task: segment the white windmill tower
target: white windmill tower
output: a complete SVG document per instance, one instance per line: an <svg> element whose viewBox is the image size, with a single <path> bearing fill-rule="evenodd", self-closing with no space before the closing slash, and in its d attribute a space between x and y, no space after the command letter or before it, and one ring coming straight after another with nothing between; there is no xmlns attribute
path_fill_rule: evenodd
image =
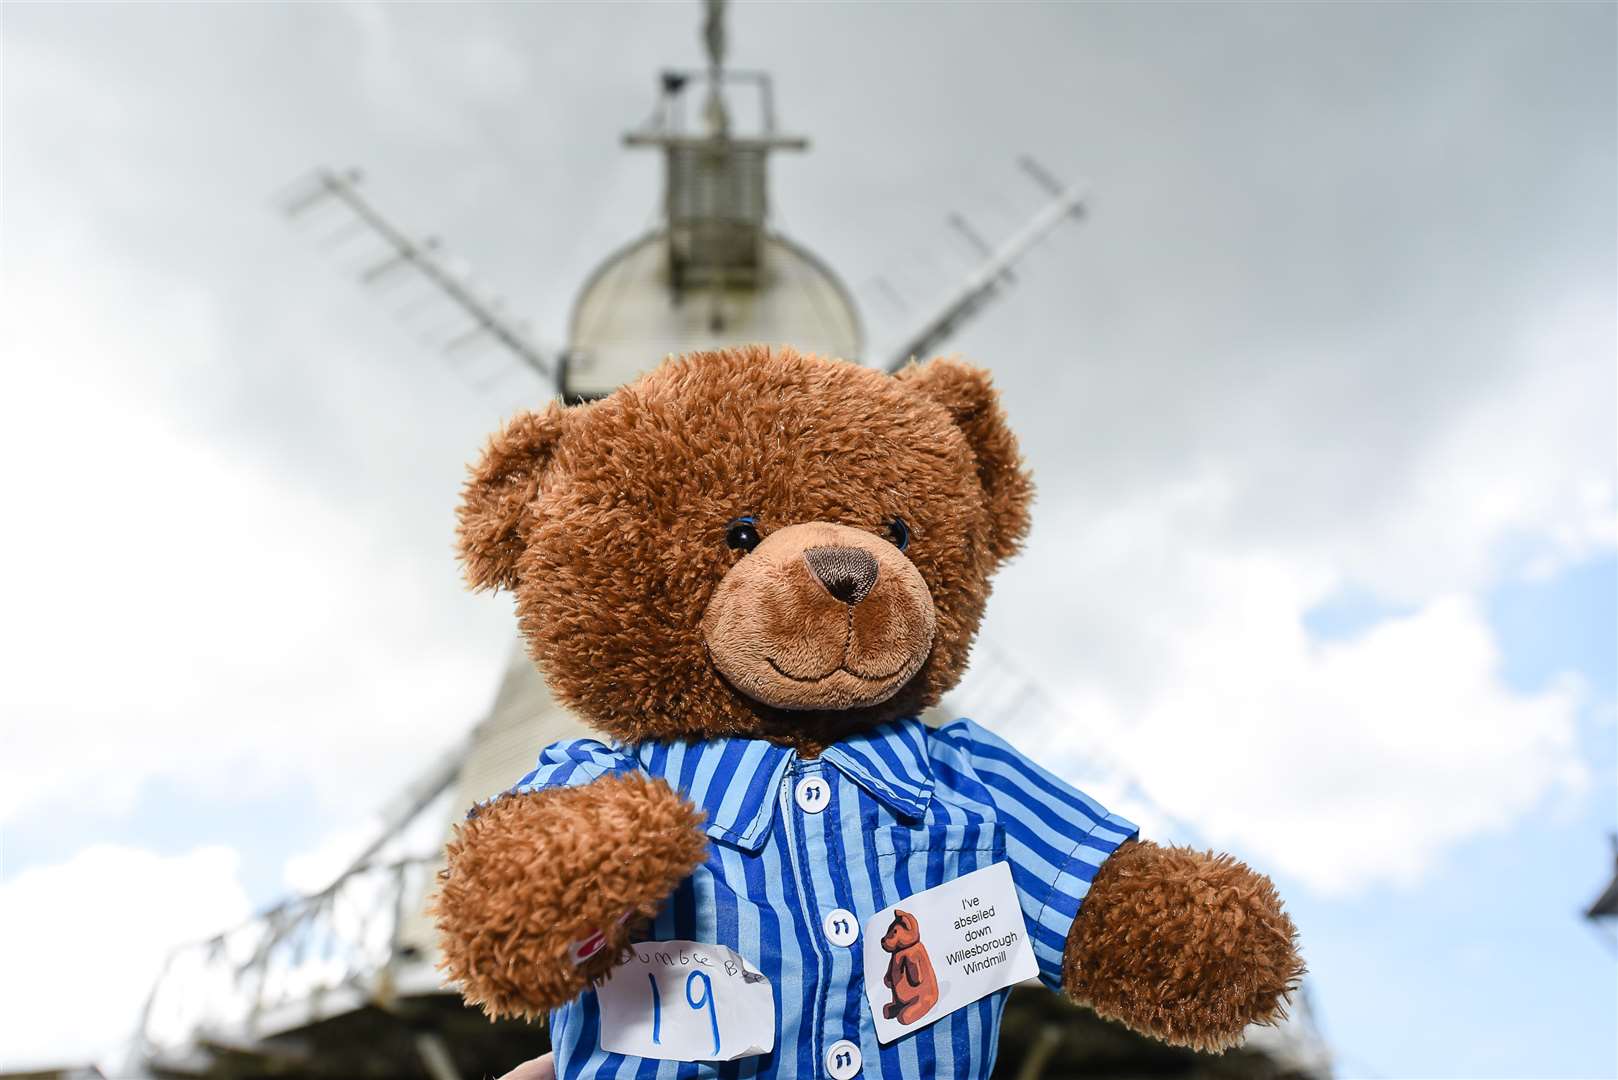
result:
<svg viewBox="0 0 1618 1080"><path fill-rule="evenodd" d="M426 769L385 812L374 842L322 893L291 899L243 927L176 951L149 1000L141 1029L140 1066L155 1074L182 1076L428 1076L440 1080L498 1072L543 1046L543 1031L522 1024L489 1024L463 1006L437 972L435 935L424 909L449 828L469 806L503 790L528 770L539 747L580 732L579 722L559 707L521 645L514 648L491 708L459 747ZM660 222L613 253L586 279L573 305L564 348L549 348L453 267L437 240L414 240L369 203L356 175L320 171L284 200L290 217L338 223L337 237L372 249L359 278L368 285L411 281L458 321L434 343L457 357L482 349L529 368L568 401L602 396L672 353L750 343L782 343L859 363L868 355L861 318L848 288L827 265L771 225L768 170L773 152L807 150L807 139L778 133L769 75L725 68L724 0L705 0L706 68L662 72L657 106L649 124L624 136L627 147L658 150L663 157L664 187ZM1040 239L1084 210L1080 196L1026 158L1021 165L1048 197L1042 207L998 245L983 243L959 218L953 222L981 249L981 263L909 333L871 359L889 368L929 354L1011 283L1013 267ZM1048 705L1029 681L991 658L979 662L958 696L1009 722L1017 712ZM1295 1054L1299 1062L1324 1060L1309 1032ZM758 121L747 130L738 122L736 104L745 94ZM1058 1047L1047 1039L1026 1052L1048 1058ZM1289 1075L1322 1076L1312 1065Z"/></svg>

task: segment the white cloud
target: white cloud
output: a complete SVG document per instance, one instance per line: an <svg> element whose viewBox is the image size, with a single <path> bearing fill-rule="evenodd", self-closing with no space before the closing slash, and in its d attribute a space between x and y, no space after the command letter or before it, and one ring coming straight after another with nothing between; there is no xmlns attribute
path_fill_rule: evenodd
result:
<svg viewBox="0 0 1618 1080"><path fill-rule="evenodd" d="M0 966L9 974L0 984L0 1007L6 1019L0 1062L5 1068L93 1061L116 1064L138 1023L139 1012L171 947L224 929L248 917L248 901L237 877L239 854L226 847L201 848L181 856L162 856L133 847L93 846L60 864L26 869L0 886Z"/></svg>
<svg viewBox="0 0 1618 1080"><path fill-rule="evenodd" d="M1190 631L1174 657L1163 656L1162 688L1137 715L1112 721L1123 755L1138 765L1141 783L1163 807L1216 844L1233 845L1325 892L1350 892L1381 882L1415 883L1455 842L1505 826L1534 809L1554 790L1579 788L1585 777L1575 738L1579 689L1568 683L1529 697L1514 696L1498 679L1492 636L1473 603L1462 596L1440 599L1414 615L1385 622L1354 641L1313 645L1297 626L1284 588L1265 595L1250 577L1242 615Z"/></svg>
<svg viewBox="0 0 1618 1080"><path fill-rule="evenodd" d="M10 363L0 404L0 454L10 515L0 533L0 580L6 596L0 651L9 661L0 688L6 752L0 756L0 821L35 818L93 781L102 813L120 814L142 790L165 783L220 800L310 789L336 821L373 809L466 729L485 705L512 634L502 605L464 595L451 552L452 507L464 460L492 423L494 408L469 394L278 223L262 196L294 167L246 150L210 164L205 184L176 180L214 122L237 126L159 64L119 96L105 93L105 68L132 61L123 44L65 15L71 47L52 38L46 18L8 42L6 137L24 152L8 156L1 347ZM220 53L196 53L214 81L240 74ZM264 43L297 28L271 19ZM97 165L80 152L86 140L98 146ZM401 373L398 353L422 361Z"/></svg>
<svg viewBox="0 0 1618 1080"><path fill-rule="evenodd" d="M990 634L1071 703L1071 719L1017 736L1064 745L1076 776L1098 750L1119 759L1153 801L1150 824L1190 823L1210 842L1233 846L1328 893L1388 882L1413 883L1453 845L1579 797L1588 780L1576 732L1587 695L1572 677L1525 696L1505 685L1484 599L1503 580L1546 575L1613 549L1618 533L1613 302L1610 296L1577 291L1557 301L1524 304L1503 322L1514 329L1480 353L1474 377L1443 353L1417 364L1377 353L1371 328L1342 353L1279 349L1250 379L1226 384L1183 370L1192 391L1165 395L1159 416L1131 398L1173 379L1104 370L1095 403L1079 402L1068 443L1044 459L1056 467L1089 455L1088 472L1077 479L1047 468L1028 553L1004 574L990 612ZM1303 627L1306 612L1346 590L1405 613L1348 642L1316 643ZM1159 432L1143 446L1136 428Z"/></svg>
<svg viewBox="0 0 1618 1080"><path fill-rule="evenodd" d="M1311 639L1301 617L1342 580L1343 568L1304 546L1283 551L1249 549L1227 535L1236 482L1228 478L1194 480L1065 525L1061 551L1034 549L1013 580L1037 581L1045 593L1073 597L1071 608L1042 612L1038 652L1046 680L1066 690L1068 722L1029 725L1018 741L1064 746L1073 770L1082 771L1091 755L1104 751L1125 769L1156 804L1152 817L1191 824L1207 842L1231 846L1324 892L1343 892L1382 882L1413 882L1455 842L1510 824L1557 794L1580 792L1586 777L1576 737L1582 689L1568 678L1535 695L1517 695L1501 681L1497 644L1473 593L1425 594L1413 613L1381 622L1353 640L1322 643ZM1354 544L1381 522L1345 522L1345 544ZM1069 651L1058 660L1049 641L1064 641ZM1473 542L1486 545L1491 534L1480 528Z"/></svg>
<svg viewBox="0 0 1618 1080"><path fill-rule="evenodd" d="M72 795L92 776L103 811L117 814L146 785L162 779L220 799L306 784L342 815L371 808L468 727L496 670L507 630L487 607L480 625L452 624L461 597L448 544L450 484L432 538L416 534L401 542L371 504L337 501L193 426L163 394L167 383L195 380L229 351L218 306L205 289L137 268L109 252L70 270L67 258L6 266L5 354L31 359L13 373L0 424L0 453L8 463L8 502L25 512L0 537L9 618L0 623L0 651L14 660L0 688L0 711L10 720L0 774L0 820L10 820Z"/></svg>
<svg viewBox="0 0 1618 1080"><path fill-rule="evenodd" d="M1618 542L1618 471L1614 459L1615 425L1614 307L1610 298L1575 297L1533 314L1509 349L1517 358L1508 375L1465 405L1433 418L1432 436L1403 461L1389 461L1381 473L1394 496L1381 512L1340 522L1334 539L1341 573L1392 600L1425 599L1447 591L1485 589L1502 576L1528 572L1542 577Z"/></svg>

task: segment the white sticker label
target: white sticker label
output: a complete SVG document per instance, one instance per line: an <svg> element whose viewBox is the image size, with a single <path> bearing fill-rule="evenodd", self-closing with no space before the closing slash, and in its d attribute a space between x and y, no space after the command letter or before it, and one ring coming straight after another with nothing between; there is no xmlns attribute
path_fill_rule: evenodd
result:
<svg viewBox="0 0 1618 1080"><path fill-rule="evenodd" d="M606 1051L637 1057L683 1061L727 1060L769 1052L774 1049L776 1024L774 997L769 979L738 953L724 946L680 940L634 944L632 958L612 970L610 978L596 988L601 1020L600 1047Z"/></svg>
<svg viewBox="0 0 1618 1080"><path fill-rule="evenodd" d="M1038 969L1008 865L1000 862L912 896L873 915L866 923L863 939L866 990L879 1041L885 1044L923 1027L998 990L1037 975Z"/></svg>

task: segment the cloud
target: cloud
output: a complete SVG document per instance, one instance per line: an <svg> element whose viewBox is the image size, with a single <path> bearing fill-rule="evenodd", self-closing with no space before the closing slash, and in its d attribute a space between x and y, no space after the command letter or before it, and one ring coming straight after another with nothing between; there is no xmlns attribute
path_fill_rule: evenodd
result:
<svg viewBox="0 0 1618 1080"><path fill-rule="evenodd" d="M1118 760L1155 802L1154 819L1193 824L1206 841L1233 846L1334 894L1388 882L1414 883L1451 846L1585 791L1588 771L1574 734L1589 694L1570 677L1526 698L1506 687L1484 600L1503 580L1548 575L1612 551L1618 538L1618 473L1613 456L1618 343L1611 252L1547 275L1542 262L1515 274L1496 262L1449 267L1440 287L1384 249L1388 275L1431 305L1430 311L1401 298L1324 318L1227 329L1209 310L1209 289L1235 312L1265 310L1263 241L1253 237L1254 264L1210 277L1192 231L1163 288L1117 297L1121 305L1173 309L1175 318L1084 311L1094 329L1077 359L996 365L1014 421L1022 429L1041 493L1028 552L1000 576L986 633L1070 704L1067 721L1029 727L1018 739L1064 746L1075 776L1098 749ZM1303 625L1305 613L1346 594L1400 614L1350 642L1312 642ZM1071 283L1036 278L1018 289L1059 305ZM1478 300L1508 279L1519 284L1492 304ZM1048 423L1053 398L1070 413L1059 428ZM1485 236L1493 215L1480 213L1473 232ZM1145 253L1123 251L1124 272Z"/></svg>
<svg viewBox="0 0 1618 1080"><path fill-rule="evenodd" d="M9 974L0 990L7 1032L1 1052L4 1068L97 1061L115 1067L137 1025L140 1010L172 946L224 929L248 917L248 902L237 877L239 853L224 847L204 847L183 855L164 857L134 847L92 846L60 864L26 869L0 886L0 964Z"/></svg>
<svg viewBox="0 0 1618 1080"><path fill-rule="evenodd" d="M1515 821L1559 792L1578 793L1587 779L1576 736L1584 689L1567 677L1537 695L1519 696L1503 683L1496 641L1474 592L1425 593L1407 614L1385 619L1349 641L1312 640L1302 615L1343 582L1344 566L1307 546L1268 551L1231 538L1230 513L1240 503L1238 478L1210 476L1151 491L1081 519L1058 517L1061 550L1033 550L1013 581L1036 580L1045 594L1072 598L1069 606L1041 614L1037 669L1066 704L1062 720L1029 719L1018 740L1063 748L1075 774L1103 751L1149 795L1158 817L1190 826L1200 840L1237 849L1324 892L1343 893L1385 882L1412 883L1455 842ZM1344 521L1344 546L1376 536L1381 521ZM1473 542L1486 545L1491 534L1480 529Z"/></svg>
<svg viewBox="0 0 1618 1080"><path fill-rule="evenodd" d="M493 679L503 635L490 612L482 634L422 631L451 622L460 599L448 547L448 492L439 545L403 546L363 503L343 504L178 421L141 377L162 356L170 372L202 367L224 350L214 308L196 288L137 277L111 256L78 276L91 291L106 285L107 304L91 310L79 304L48 263L35 264L32 277L8 276L7 353L39 360L13 377L0 449L18 467L8 481L11 505L27 508L31 529L9 530L3 543L8 607L27 616L0 623L0 648L16 660L0 688L0 710L13 719L0 774L0 821L80 793L91 777L103 811L117 814L143 785L163 778L224 799L308 780L328 805L348 813L366 807L462 734L482 704L466 692ZM153 332L134 311L148 298L163 327ZM86 379L99 381L101 393L83 393Z"/></svg>
<svg viewBox="0 0 1618 1080"><path fill-rule="evenodd" d="M1473 602L1463 596L1440 599L1413 615L1384 622L1356 640L1315 646L1297 627L1285 588L1271 592L1249 574L1241 596L1225 594L1244 609L1240 617L1194 630L1164 666L1161 688L1137 715L1113 721L1125 756L1140 765L1142 784L1159 803L1214 844L1232 845L1326 893L1353 892L1381 883L1415 884L1455 842L1505 826L1541 806L1555 790L1580 790L1586 778L1575 738L1580 689L1569 680L1530 698L1515 696L1499 682L1491 633Z"/></svg>
<svg viewBox="0 0 1618 1080"><path fill-rule="evenodd" d="M1611 298L1577 295L1525 312L1513 341L1504 344L1515 360L1503 376L1466 402L1426 418L1430 437L1401 460L1377 461L1374 447L1358 472L1382 477L1387 490L1370 515L1356 513L1312 545L1320 558L1336 554L1339 573L1392 601L1420 599L1455 590L1479 591L1504 577L1530 572L1543 577L1618 543L1618 473L1613 458L1618 370L1613 367L1615 310Z"/></svg>

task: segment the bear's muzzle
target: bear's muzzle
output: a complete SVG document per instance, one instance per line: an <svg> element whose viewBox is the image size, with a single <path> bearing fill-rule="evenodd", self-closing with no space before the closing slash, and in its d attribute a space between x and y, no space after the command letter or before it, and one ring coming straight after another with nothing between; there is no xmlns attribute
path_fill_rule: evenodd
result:
<svg viewBox="0 0 1618 1080"><path fill-rule="evenodd" d="M937 619L930 593L915 565L893 543L864 530L825 522L809 522L774 530L731 568L717 587L702 620L704 641L713 664L736 690L763 704L788 710L840 710L879 704L896 694L921 668L931 650Z"/></svg>

